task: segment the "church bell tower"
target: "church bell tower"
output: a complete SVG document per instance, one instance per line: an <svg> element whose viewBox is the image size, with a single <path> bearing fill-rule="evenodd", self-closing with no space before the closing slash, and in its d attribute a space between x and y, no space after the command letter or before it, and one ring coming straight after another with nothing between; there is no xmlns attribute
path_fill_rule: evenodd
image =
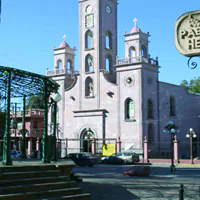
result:
<svg viewBox="0 0 200 200"><path fill-rule="evenodd" d="M100 109L100 76L101 70L106 70L107 73L113 74L114 72L113 65L117 64L116 63L117 47L117 0L79 0L80 30L80 97L81 101L79 110L92 109ZM93 108L90 108L92 104Z"/></svg>

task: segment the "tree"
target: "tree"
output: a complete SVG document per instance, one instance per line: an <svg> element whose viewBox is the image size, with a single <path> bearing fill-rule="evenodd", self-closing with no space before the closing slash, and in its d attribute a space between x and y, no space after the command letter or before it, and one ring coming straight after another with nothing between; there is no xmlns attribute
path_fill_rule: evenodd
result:
<svg viewBox="0 0 200 200"><path fill-rule="evenodd" d="M187 80L183 80L180 85L180 86L184 87L188 90L192 92L200 93L200 77L196 77L198 78L194 77L196 78L192 79L188 82Z"/></svg>
<svg viewBox="0 0 200 200"><path fill-rule="evenodd" d="M44 109L44 104L43 106L44 102L43 96L37 95L39 96L32 96L27 99L27 101L26 108L28 109L32 108L37 109Z"/></svg>

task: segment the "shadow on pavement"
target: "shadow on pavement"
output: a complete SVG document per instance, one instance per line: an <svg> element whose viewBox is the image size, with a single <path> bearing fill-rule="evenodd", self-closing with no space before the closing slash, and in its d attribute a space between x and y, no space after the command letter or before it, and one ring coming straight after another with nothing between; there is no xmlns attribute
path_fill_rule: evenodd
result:
<svg viewBox="0 0 200 200"><path fill-rule="evenodd" d="M127 189L119 185L113 184L98 183L83 181L85 182L79 183L77 185L81 187L83 192L86 193L90 193L91 195L91 200L112 200L110 199L119 200L130 200L141 199L141 198L128 191Z"/></svg>

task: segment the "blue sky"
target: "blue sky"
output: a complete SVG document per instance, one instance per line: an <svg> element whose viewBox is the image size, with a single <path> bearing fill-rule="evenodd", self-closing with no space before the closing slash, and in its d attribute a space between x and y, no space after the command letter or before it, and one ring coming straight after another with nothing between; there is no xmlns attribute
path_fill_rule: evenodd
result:
<svg viewBox="0 0 200 200"><path fill-rule="evenodd" d="M53 46L58 47L63 40L62 35L67 34L67 41L71 47L75 46L79 50L79 30L78 7L78 0L2 0L2 15L0 27L0 65L13 67L45 75L47 67L53 70ZM194 70L189 69L187 65L188 58L182 55L176 50L174 40L174 26L178 17L184 13L189 11L198 10L200 5L199 0L188 1L184 0L167 0L169 1L155 0L151 1L147 0L140 1L132 0L119 0L118 9L118 54L120 58L124 58L124 37L122 36L125 29L128 33L133 27L133 19L138 17L138 27L144 32L150 32L150 36L149 52L154 59L158 55L160 67L160 81L178 84L184 79L189 80L200 75L200 58L199 61L199 66ZM79 69L79 51L76 51L76 68Z"/></svg>

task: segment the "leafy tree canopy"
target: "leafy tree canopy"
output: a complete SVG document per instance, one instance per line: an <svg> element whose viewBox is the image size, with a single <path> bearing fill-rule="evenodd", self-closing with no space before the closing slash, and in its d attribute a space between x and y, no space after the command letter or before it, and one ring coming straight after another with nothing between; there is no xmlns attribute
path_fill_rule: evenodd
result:
<svg viewBox="0 0 200 200"><path fill-rule="evenodd" d="M192 92L200 93L200 77L196 77L198 78L194 77L196 78L192 79L188 82L187 80L183 80L180 85L180 86L184 87L188 90Z"/></svg>
<svg viewBox="0 0 200 200"><path fill-rule="evenodd" d="M43 105L44 103L43 96L32 96L27 99L26 108L29 109L33 108L36 109L44 109L44 105Z"/></svg>

